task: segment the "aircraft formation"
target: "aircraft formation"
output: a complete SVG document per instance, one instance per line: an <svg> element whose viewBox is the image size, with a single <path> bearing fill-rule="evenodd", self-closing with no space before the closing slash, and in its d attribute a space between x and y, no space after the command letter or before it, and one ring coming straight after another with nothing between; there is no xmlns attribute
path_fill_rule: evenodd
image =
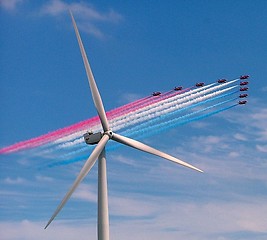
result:
<svg viewBox="0 0 267 240"><path fill-rule="evenodd" d="M240 79L240 84L239 82L240 88L240 92L243 92L248 91L248 87L246 86L250 83L247 81L241 81L243 80L247 80L249 77L249 75L242 75L238 78ZM202 87L206 84L203 82L199 82L195 84L195 87ZM247 98L248 96L248 94L244 93L240 93L239 98ZM172 90L176 91L180 91L184 88L181 86L177 86ZM160 96L161 94L160 90L152 93L152 96ZM227 81L227 79L223 79L219 79L218 78L217 83L226 83ZM238 104L243 105L247 103L247 100L240 100L238 103Z"/></svg>

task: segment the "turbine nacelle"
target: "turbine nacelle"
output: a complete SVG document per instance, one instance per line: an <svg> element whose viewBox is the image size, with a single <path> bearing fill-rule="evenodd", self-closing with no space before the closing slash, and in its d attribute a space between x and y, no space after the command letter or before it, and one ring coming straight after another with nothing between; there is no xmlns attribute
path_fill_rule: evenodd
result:
<svg viewBox="0 0 267 240"><path fill-rule="evenodd" d="M86 144L93 145L98 144L101 139L103 135L103 133L99 132L95 133L91 132L88 132L83 135L83 136L86 143Z"/></svg>
<svg viewBox="0 0 267 240"><path fill-rule="evenodd" d="M91 131L84 134L83 136L86 143L86 144L90 145L94 145L99 143L99 142L103 136L104 135L110 136L109 137L109 139L111 139L113 135L113 132L109 130L104 133L100 132L94 133Z"/></svg>

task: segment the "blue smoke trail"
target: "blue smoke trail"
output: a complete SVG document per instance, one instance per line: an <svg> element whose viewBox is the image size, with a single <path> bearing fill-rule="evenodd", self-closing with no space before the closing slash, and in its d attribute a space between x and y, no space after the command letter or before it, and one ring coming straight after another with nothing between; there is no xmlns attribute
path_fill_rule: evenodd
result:
<svg viewBox="0 0 267 240"><path fill-rule="evenodd" d="M145 129L142 133L143 134L139 136L142 138L154 135L175 127L178 126L184 125L188 123L206 118L216 114L234 107L235 106L239 105L238 104L234 104L230 106L223 108L217 110L209 113L205 114L192 118L187 119L187 117L191 116L196 114L210 109L214 107L216 107L222 104L224 104L223 103L219 103L212 106L206 108L205 110L203 109L196 112L191 113L186 116L184 116L180 117L175 120L170 120L170 121L165 123L165 125L161 124L157 124L154 128L149 129ZM224 102L224 103L228 102L232 101L234 99L232 99ZM182 119L186 119L185 120L178 122L180 121L177 121Z"/></svg>
<svg viewBox="0 0 267 240"><path fill-rule="evenodd" d="M115 131L119 131L124 128L132 130L132 127L140 122L149 121L154 118L158 117L163 116L169 112L176 111L182 107L174 107L181 105L174 102L183 100L181 99L187 100L183 104L187 105L192 104L192 107L197 106L194 102L195 101L199 102L198 98L196 98L191 102L184 97L187 95L197 97L193 94L199 95L199 93L203 94L212 90L216 90L225 86L233 83L238 80L233 80L229 82L218 86L212 87L215 83L208 85L204 87L180 94L176 94L168 99L164 99L164 104L168 104L172 103L173 107L167 107L164 105L166 109L164 110L160 108L163 107L162 102L160 102L159 106L153 106L155 107L150 106L150 108L142 109L137 112L142 115L138 117L134 113L128 113L127 115L123 116L123 120L115 119L115 121L122 121L124 122L119 124L120 128ZM68 156L73 155L73 152L83 152L83 149L81 149L83 143L83 136L82 138L83 133L76 134L77 136L69 140L62 142L58 144L54 143L56 148L73 149L72 151L64 154L63 157L67 157ZM209 95L216 94L221 94L226 91L238 86L236 84L235 86L221 90L215 92L207 95L206 94L207 98L213 98ZM188 109L188 107L184 106L183 109ZM118 123L116 123L116 128L118 128ZM203 104L210 101L204 102L202 99ZM138 121L134 120L132 118L138 119ZM69 136L63 138L69 138ZM226 94L222 96L227 96ZM131 115L131 119L129 115L129 114ZM178 95L178 99L176 99ZM146 124L150 124L149 122Z"/></svg>
<svg viewBox="0 0 267 240"><path fill-rule="evenodd" d="M126 136L129 133L135 132L142 128L145 129L150 125L151 126L157 122L159 121L163 121L163 120L171 117L178 114L179 113L193 108L199 106L203 105L206 103L207 103L220 99L234 94L240 91L235 91L229 93L214 97L210 99L205 100L201 102L197 103L191 105L174 111L163 115L158 116L155 118L147 121L143 123L129 129L123 132ZM203 111L207 110L208 109L203 109ZM224 101L222 104L225 103ZM196 111L195 113L197 113Z"/></svg>
<svg viewBox="0 0 267 240"><path fill-rule="evenodd" d="M218 106L234 100L235 99L231 99L220 103L216 104L200 110L186 115L187 117L183 116L157 125L153 126L149 128L144 131L140 131L138 132L140 133L135 133L131 135L136 135L138 134L138 139L139 139L154 135L162 132L180 125L183 125L192 122L204 119L211 116L227 110L232 108L238 105L239 104L234 104L230 106L225 107L196 117L188 119L186 118L192 116L195 114L205 111ZM74 158L70 159L66 159L58 162L47 165L47 167L52 167L57 166L66 165L86 159L89 157L90 153L87 154L82 156L78 156ZM111 151L122 145L117 144L113 144L113 146L107 146L106 150ZM177 121L177 120L185 119L182 121Z"/></svg>
<svg viewBox="0 0 267 240"><path fill-rule="evenodd" d="M224 94L205 100L201 102L195 103L189 106L178 109L166 114L157 116L153 119L147 120L147 121L136 126L131 127L121 133L124 135L131 135L137 131L141 130L139 129L143 129L145 130L148 126L152 126L159 121L161 121L161 122L166 119L176 115L179 113L192 108L220 99L234 94L238 92L239 91L235 91L228 93ZM80 144L84 144L84 142L70 147L74 150L73 151L66 153L61 157L66 158L67 158L76 154L81 153L88 150L88 146L83 146ZM207 110L206 107L203 111ZM225 103L224 101L222 104ZM188 116L187 114L186 117ZM69 147L68 150L70 149Z"/></svg>
<svg viewBox="0 0 267 240"><path fill-rule="evenodd" d="M153 115L152 112L147 114L145 110L142 114L144 114L141 119L138 120L142 123L138 125L132 121L128 120L132 125L133 126L128 125L127 127L122 127L127 129L129 130L124 131L124 134L128 134L128 132L131 132L139 130L142 126L144 128L157 122L157 121L161 121L169 117L174 116L180 112L202 105L209 102L217 100L221 98L229 96L239 91L236 91L224 94L220 93L220 95L208 98L208 99L198 102L194 103L194 101L198 99L199 98L197 98L191 102L189 100L183 104L189 105L190 106L179 107L180 105L178 104L178 107L172 107L174 109L168 108L164 110L160 108L163 106L159 106L159 107L156 112L155 108ZM69 156L74 154L72 153L78 151L82 152L81 147L83 143L83 141L79 141L79 143L73 144L71 142L71 147L70 145L68 149L72 148L73 150L65 155L63 156L65 157ZM173 104L174 106L177 105L174 101ZM229 89L229 90L237 86L237 85ZM119 129L117 130L119 131L123 128ZM210 95L206 95L207 97ZM64 145L63 143L61 146ZM143 122L146 121L145 123Z"/></svg>

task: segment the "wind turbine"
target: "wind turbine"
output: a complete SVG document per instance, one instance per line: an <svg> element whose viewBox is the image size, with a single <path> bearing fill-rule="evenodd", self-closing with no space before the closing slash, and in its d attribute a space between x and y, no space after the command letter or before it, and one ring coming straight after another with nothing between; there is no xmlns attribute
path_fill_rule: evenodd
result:
<svg viewBox="0 0 267 240"><path fill-rule="evenodd" d="M107 180L106 167L106 160L105 147L108 141L112 140L148 153L158 156L192 169L203 173L203 171L183 161L140 142L118 134L114 132L110 129L103 103L94 78L89 62L87 58L81 38L74 18L71 12L70 13L83 60L94 103L100 119L103 130L103 132L95 133L88 133L84 135L85 140L87 144L97 144L82 168L79 174L71 187L57 208L45 227L45 229L47 228L61 210L79 184L88 173L98 159L98 240L109 240L109 225L108 202Z"/></svg>

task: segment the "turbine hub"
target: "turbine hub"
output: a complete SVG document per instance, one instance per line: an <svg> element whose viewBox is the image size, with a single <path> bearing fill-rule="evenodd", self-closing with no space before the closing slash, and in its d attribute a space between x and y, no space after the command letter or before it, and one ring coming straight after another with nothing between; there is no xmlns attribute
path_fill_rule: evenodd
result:
<svg viewBox="0 0 267 240"><path fill-rule="evenodd" d="M104 135L108 135L110 139L113 137L113 132L111 130L107 130L109 131L104 132Z"/></svg>

